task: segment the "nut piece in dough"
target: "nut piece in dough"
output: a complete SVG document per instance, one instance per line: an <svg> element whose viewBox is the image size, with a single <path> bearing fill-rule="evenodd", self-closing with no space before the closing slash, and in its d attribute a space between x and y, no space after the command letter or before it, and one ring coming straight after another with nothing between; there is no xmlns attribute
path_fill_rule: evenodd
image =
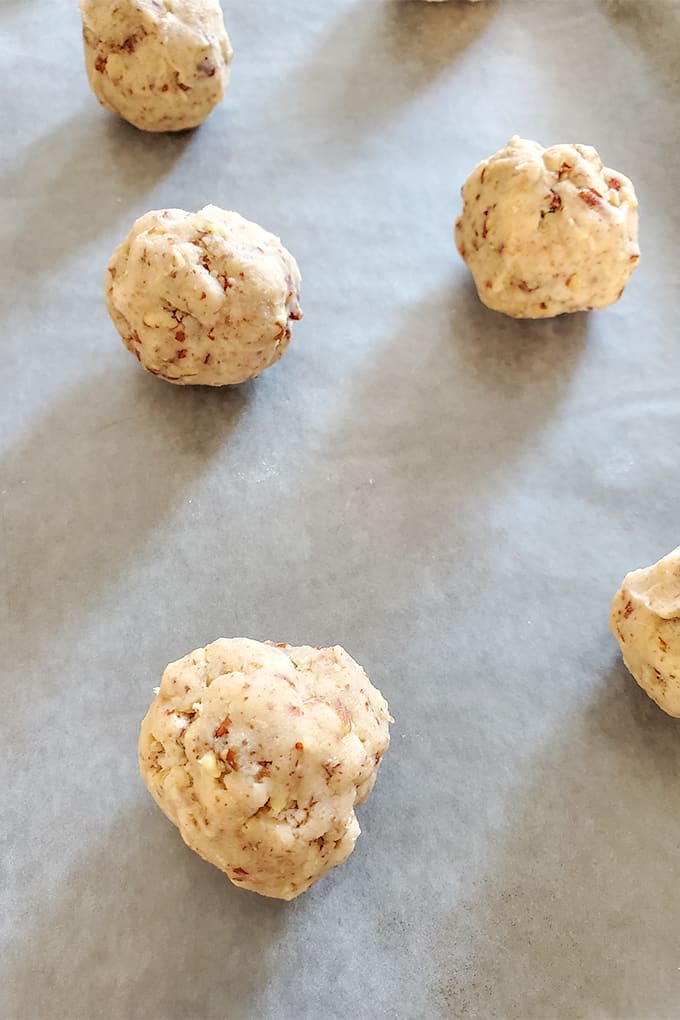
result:
<svg viewBox="0 0 680 1020"><path fill-rule="evenodd" d="M625 665L643 690L669 715L680 718L680 546L653 565L627 574L613 600L610 617L610 627L621 648Z"/></svg>
<svg viewBox="0 0 680 1020"><path fill-rule="evenodd" d="M516 318L542 318L572 312L603 308L619 300L640 256L637 240L637 200L632 183L622 174L604 167L596 150L586 145L559 144L546 149L536 142L513 137L505 148L474 168L462 189L463 211L455 226L456 246L472 273L481 301L490 308Z"/></svg>
<svg viewBox="0 0 680 1020"><path fill-rule="evenodd" d="M140 129L155 132L178 131L198 126L222 99L228 82L232 51L218 0L110 0L80 0L87 74L93 91L102 105Z"/></svg>
<svg viewBox="0 0 680 1020"><path fill-rule="evenodd" d="M139 744L140 771L149 791L191 849L226 873L235 885L268 896L290 901L350 855L360 831L354 810L371 792L381 758L389 746L388 705L361 668L341 647L322 649L276 645L244 639L220 639L166 667L158 693L142 725Z"/></svg>
<svg viewBox="0 0 680 1020"><path fill-rule="evenodd" d="M209 205L196 214L176 209L149 212L136 221L129 235L115 251L108 266L106 281L107 308L126 346L149 372L173 383L219 386L239 383L256 376L279 359L291 341L290 321L302 318L299 302L300 274L296 262L277 237L237 214Z"/></svg>

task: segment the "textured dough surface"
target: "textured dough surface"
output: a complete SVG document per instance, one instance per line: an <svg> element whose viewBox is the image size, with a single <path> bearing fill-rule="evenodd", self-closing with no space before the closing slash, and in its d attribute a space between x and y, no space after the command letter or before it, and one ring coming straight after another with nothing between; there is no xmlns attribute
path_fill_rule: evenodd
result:
<svg viewBox="0 0 680 1020"><path fill-rule="evenodd" d="M149 372L172 383L216 386L239 383L256 376L279 359L291 340L290 320L302 318L299 302L300 274L296 262L277 237L237 214L209 205L196 214L174 209L149 212L136 221L129 235L115 251L109 263L106 280L107 309L126 346Z"/></svg>
<svg viewBox="0 0 680 1020"><path fill-rule="evenodd" d="M570 312L604 308L619 299L640 257L637 241L637 201L632 182L621 173L605 168L596 150L586 145L559 144L546 149L536 142L513 137L505 148L475 167L462 188L463 210L455 229L457 247L473 276L481 301L490 308L520 318L544 318Z"/></svg>
<svg viewBox="0 0 680 1020"><path fill-rule="evenodd" d="M175 131L197 127L223 98L228 81L232 51L218 0L80 0L86 67L91 87L101 104L144 131Z"/></svg>
<svg viewBox="0 0 680 1020"><path fill-rule="evenodd" d="M358 664L340 647L321 649L275 645L244 639L221 639L167 666L158 693L142 725L139 746L140 773L157 804L177 827L188 846L227 874L237 885L270 897L293 899L350 855L360 831L353 808L368 797L376 777L379 763L389 744L389 706Z"/></svg>
<svg viewBox="0 0 680 1020"><path fill-rule="evenodd" d="M613 600L610 617L610 627L620 646L625 664L637 682L658 705L671 716L680 717L680 546L653 565L627 574Z"/></svg>

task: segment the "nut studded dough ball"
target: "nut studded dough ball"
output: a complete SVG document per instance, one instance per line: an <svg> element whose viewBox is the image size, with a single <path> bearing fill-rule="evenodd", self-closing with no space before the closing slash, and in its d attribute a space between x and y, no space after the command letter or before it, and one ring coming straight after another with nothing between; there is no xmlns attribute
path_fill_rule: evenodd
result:
<svg viewBox="0 0 680 1020"><path fill-rule="evenodd" d="M102 105L144 131L177 131L195 127L203 121L223 98L228 81L232 51L218 0L80 0L87 73L92 89Z"/></svg>
<svg viewBox="0 0 680 1020"><path fill-rule="evenodd" d="M149 212L136 221L128 236L114 253L107 269L106 294L108 310L126 346L149 372L175 384L233 385L256 376L279 359L291 340L290 321L302 318L299 302L300 274L295 260L275 236L233 212L226 212L212 205L195 214L176 209Z"/></svg>
<svg viewBox="0 0 680 1020"><path fill-rule="evenodd" d="M626 575L612 603L610 618L610 627L620 646L625 664L639 685L665 712L674 717L680 717L680 546L652 566L634 571Z"/></svg>
<svg viewBox="0 0 680 1020"><path fill-rule="evenodd" d="M505 148L477 166L462 187L464 209L456 224L456 244L473 275L480 299L490 308L518 318L538 318L605 307L617 301L640 257L637 241L637 202L633 186L625 176L604 166L595 149L582 145L557 145L544 150L538 143L514 137Z"/></svg>
<svg viewBox="0 0 680 1020"><path fill-rule="evenodd" d="M175 823L188 846L223 871L239 886L269 896L290 901L350 855L360 831L353 808L368 797L389 741L387 704L356 662L340 647L321 649L265 644L245 639L221 639L167 666L158 693L142 725L139 746L140 769L147 787L161 809Z"/></svg>

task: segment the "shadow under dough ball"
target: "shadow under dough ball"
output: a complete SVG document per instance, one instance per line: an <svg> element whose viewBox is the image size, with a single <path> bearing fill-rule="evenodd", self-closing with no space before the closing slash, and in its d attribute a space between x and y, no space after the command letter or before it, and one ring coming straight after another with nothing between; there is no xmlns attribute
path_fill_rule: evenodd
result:
<svg viewBox="0 0 680 1020"><path fill-rule="evenodd" d="M232 51L218 0L115 0L80 0L86 67L91 87L102 105L140 129L153 132L178 131L193 128L200 124L223 98L229 79Z"/></svg>
<svg viewBox="0 0 680 1020"><path fill-rule="evenodd" d="M389 716L387 703L358 664L340 647L322 649L263 643L246 639L220 639L168 666L140 731L139 750L140 773L157 804L178 829L187 845L244 889L290 901L350 856L360 832L354 809L370 795L381 759L389 745Z"/></svg>
<svg viewBox="0 0 680 1020"><path fill-rule="evenodd" d="M290 321L302 318L299 300L301 278L296 261L276 236L235 213L208 206L195 214L177 209L150 211L135 222L128 236L113 254L106 275L106 299L109 313L124 342L147 371L171 383L218 386L236 384L255 377L280 358L291 340Z"/></svg>
<svg viewBox="0 0 680 1020"><path fill-rule="evenodd" d="M610 627L620 646L625 665L642 689L669 715L680 718L680 546L653 565L627 574L613 600L610 615Z"/></svg>
<svg viewBox="0 0 680 1020"><path fill-rule="evenodd" d="M514 137L505 147L473 170L462 188L463 210L455 226L456 246L472 273L480 300L490 308L516 318L540 318L607 307L619 299L639 259L637 200L631 180L604 166L595 148L576 144L559 144L546 149L536 142Z"/></svg>

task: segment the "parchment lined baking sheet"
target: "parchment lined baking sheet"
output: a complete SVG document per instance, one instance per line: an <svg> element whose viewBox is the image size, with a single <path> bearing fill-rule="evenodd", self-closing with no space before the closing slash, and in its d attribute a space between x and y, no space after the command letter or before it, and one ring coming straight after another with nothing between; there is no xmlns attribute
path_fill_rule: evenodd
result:
<svg viewBox="0 0 680 1020"><path fill-rule="evenodd" d="M0 505L2 512L3 774L2 1017L58 1018L593 1017L666 1018L677 1014L680 991L678 848L680 840L679 727L651 704L625 673L607 629L608 602L626 570L651 562L679 542L678 149L680 10L678 3L509 0L472 5L340 0L227 0L224 13L237 55L227 101L197 133L176 138L142 136L99 109L86 86L76 5L62 0L4 0L0 8L0 63L4 82L1 169L3 399L0 403ZM374 794L359 816L364 832L349 862L291 906L240 892L191 853L153 805L136 773L136 731L165 663L222 634L346 646L388 698L397 723ZM108 322L101 291L106 260L135 217L151 207L198 208L209 201L234 209L278 233L302 265L305 317L284 360L254 383L226 392L177 390L143 375ZM632 177L640 198L642 262L621 302L606 312L535 323L508 321L481 308L451 241L460 185L472 166L515 133L550 143L573 140L597 145L606 163Z"/></svg>

